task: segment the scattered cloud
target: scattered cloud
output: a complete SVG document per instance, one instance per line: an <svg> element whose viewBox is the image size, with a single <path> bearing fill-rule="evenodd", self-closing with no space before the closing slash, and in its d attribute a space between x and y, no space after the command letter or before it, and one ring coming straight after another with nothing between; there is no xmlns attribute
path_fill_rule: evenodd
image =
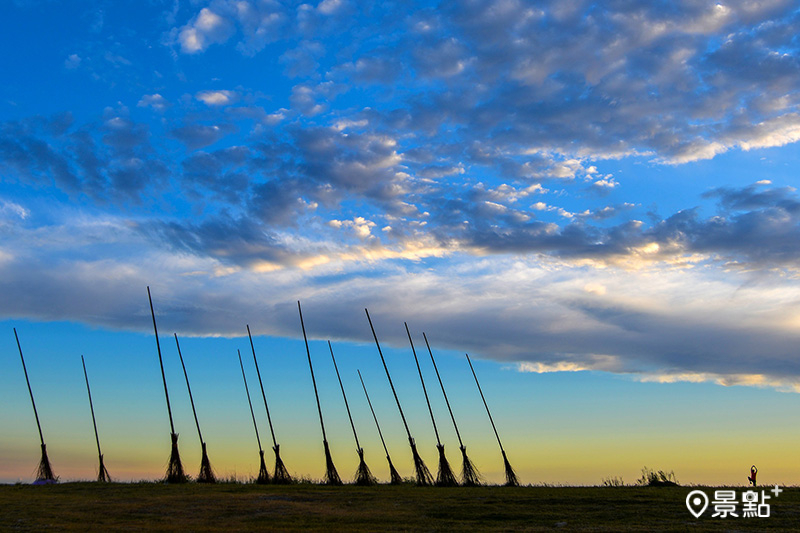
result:
<svg viewBox="0 0 800 533"><path fill-rule="evenodd" d="M202 8L195 18L180 30L178 34L178 39L181 49L184 53L193 54L203 51L213 44L223 43L233 34L234 30L233 24L223 16L208 8Z"/></svg>
<svg viewBox="0 0 800 533"><path fill-rule="evenodd" d="M70 69L76 69L81 66L82 58L77 54L72 54L67 57L64 63L65 68Z"/></svg>
<svg viewBox="0 0 800 533"><path fill-rule="evenodd" d="M139 107L151 107L157 111L162 112L166 110L171 104L161 95L157 93L142 96L137 105Z"/></svg>
<svg viewBox="0 0 800 533"><path fill-rule="evenodd" d="M202 91L196 94L196 98L201 101L210 106L215 106L228 105L234 103L234 102L238 96L235 92L227 90L216 90L214 91Z"/></svg>
<svg viewBox="0 0 800 533"><path fill-rule="evenodd" d="M206 147L217 142L235 129L234 127L225 124L219 125L190 124L174 128L170 133L173 137L184 143L189 150L194 150Z"/></svg>
<svg viewBox="0 0 800 533"><path fill-rule="evenodd" d="M0 124L0 170L6 186L0 205L0 277L7 316L79 320L114 327L137 328L128 317L140 314L131 286L142 286L157 263L178 323L190 332L227 334L241 329L242 316L260 315L264 332L293 334L279 302L302 298L330 315L320 332L364 341L366 332L347 317L368 305L384 323L400 322L409 314L436 333L439 342L514 364L522 371L603 371L633 374L647 380L691 380L784 387L800 374L792 354L800 297L794 287L800 268L800 198L774 157L744 187L725 172L699 172L694 184L675 180L669 195L654 190L652 177L662 186L681 166L729 164L733 157L758 158L751 152L787 146L800 141L800 22L793 2L674 3L503 2L480 0L439 6L381 3L363 9L346 0L287 5L271 0L210 0L174 7L160 32L162 45L141 52L123 32L101 53L94 44L65 49L64 69L93 69L91 83L106 82L111 107L103 109L83 100L72 113L43 116L22 111ZM78 289L96 298L96 308L73 296ZM109 27L101 16L95 31L105 39ZM159 41L139 27L140 41ZM209 67L205 58L230 58ZM82 77L56 69L75 83Z"/></svg>

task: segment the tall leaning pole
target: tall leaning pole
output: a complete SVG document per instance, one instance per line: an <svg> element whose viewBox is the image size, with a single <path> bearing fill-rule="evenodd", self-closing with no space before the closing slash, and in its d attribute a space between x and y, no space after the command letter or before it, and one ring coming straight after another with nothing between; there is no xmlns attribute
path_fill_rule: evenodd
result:
<svg viewBox="0 0 800 533"><path fill-rule="evenodd" d="M366 315L385 371L406 431L415 467L416 481L417 485L422 486L429 486L434 484L433 477L417 451L415 441L411 434L394 387L376 334L367 309L365 308Z"/></svg>
<svg viewBox="0 0 800 533"><path fill-rule="evenodd" d="M504 462L504 466L506 478L505 486L517 486L519 485L517 477L507 458L506 454L501 442L494 422L478 380L477 376L475 372L468 354L465 354L486 410L488 415L501 451Z"/></svg>
<svg viewBox="0 0 800 533"><path fill-rule="evenodd" d="M397 471L393 464L381 430L380 426L365 385L359 369L357 371L369 406L378 431L378 433L384 449L390 470L390 484L395 485L402 484L403 480Z"/></svg>
<svg viewBox="0 0 800 533"><path fill-rule="evenodd" d="M409 340L423 390L430 416L437 441L437 447L439 458L439 466L436 481L436 486L446 486L450 487L459 485L457 479L445 455L444 446L441 442L434 415L432 409L419 362L414 345L407 323L404 324L407 334Z"/></svg>
<svg viewBox="0 0 800 533"><path fill-rule="evenodd" d="M460 448L462 455L462 484L465 486L478 486L482 484L480 474L477 469L467 455L466 450L466 446L464 445L448 398L425 332L422 333L439 383L457 436L459 441Z"/></svg>
<svg viewBox="0 0 800 533"><path fill-rule="evenodd" d="M110 482L111 480L110 476L104 464L104 460L100 445L99 438L93 405L91 392L85 363L83 354L81 355L81 359L86 383L89 402L91 412L99 459L98 477L97 482Z"/></svg>
<svg viewBox="0 0 800 533"><path fill-rule="evenodd" d="M367 486L376 484L377 480L371 472L364 459L364 451L359 442L355 426L351 414L343 385L330 341L328 341L328 344L337 377L339 383L350 423L354 436L359 463L355 477L355 485Z"/></svg>
<svg viewBox="0 0 800 533"><path fill-rule="evenodd" d="M331 485L341 485L342 482L333 462L326 436L323 417L317 388L307 338L301 308L298 300L298 308L307 354L309 367L310 371L316 399L323 438L323 443L326 461L326 468L325 483Z"/></svg>
<svg viewBox="0 0 800 533"><path fill-rule="evenodd" d="M163 364L163 360L159 341L155 316L150 290L148 285L147 289L153 325L164 389L169 418L171 431L171 440L172 444L170 457L165 479L166 483L186 483L188 479L184 471L181 461L178 448L178 435L175 431L174 426Z"/></svg>
<svg viewBox="0 0 800 533"><path fill-rule="evenodd" d="M266 484L270 482L270 477L266 467L264 456L264 451L261 443L255 416L244 370L240 351L237 349L238 358L239 360L251 415L259 449L260 463L260 467L258 476L255 482L258 484Z"/></svg>
<svg viewBox="0 0 800 533"><path fill-rule="evenodd" d="M201 446L202 454L200 471L196 480L199 483L216 483L216 477L211 466L207 451L207 447L202 435L198 419L191 389L179 342L176 333L174 333L177 349L185 378L189 395L190 402Z"/></svg>
<svg viewBox="0 0 800 533"><path fill-rule="evenodd" d="M41 448L42 453L34 484L46 484L57 483L58 479L54 474L48 457L42 431L34 398L29 380L22 350L16 329L14 327L14 333L21 359L24 373L35 417L40 438Z"/></svg>
<svg viewBox="0 0 800 533"><path fill-rule="evenodd" d="M246 325L258 379L266 412L273 443L273 449L275 456L275 467L272 482L276 484L292 484L293 480L281 458L280 453L280 446L277 442L272 422L263 384L261 377L252 337L250 330L249 325ZM259 479L262 477L259 474Z"/></svg>

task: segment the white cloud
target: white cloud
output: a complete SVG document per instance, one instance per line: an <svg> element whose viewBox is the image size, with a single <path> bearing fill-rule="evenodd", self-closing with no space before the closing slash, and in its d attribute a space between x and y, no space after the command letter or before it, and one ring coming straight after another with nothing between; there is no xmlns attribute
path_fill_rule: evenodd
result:
<svg viewBox="0 0 800 533"><path fill-rule="evenodd" d="M210 106L218 106L231 104L239 96L235 92L227 90L209 90L207 91L201 91L196 94L196 98L201 101Z"/></svg>
<svg viewBox="0 0 800 533"><path fill-rule="evenodd" d="M70 54L64 63L65 68L70 69L76 69L81 65L82 59L79 55L75 54Z"/></svg>
<svg viewBox="0 0 800 533"><path fill-rule="evenodd" d="M337 229L346 228L352 231L359 239L368 239L374 237L371 232L376 225L376 223L359 216L354 218L351 220L346 220L342 221L334 219L329 221L328 225Z"/></svg>
<svg viewBox="0 0 800 533"><path fill-rule="evenodd" d="M150 107L160 112L162 112L168 108L171 104L161 95L157 93L142 96L137 105L139 107Z"/></svg>
<svg viewBox="0 0 800 533"><path fill-rule="evenodd" d="M599 283L589 283L584 286L584 290L589 293L595 294L599 296L605 295L607 291L606 287Z"/></svg>
<svg viewBox="0 0 800 533"><path fill-rule="evenodd" d="M603 189L612 189L617 187L620 184L612 178L604 178L593 183L592 186Z"/></svg>
<svg viewBox="0 0 800 533"><path fill-rule="evenodd" d="M31 212L26 208L12 201L0 199L0 228L7 224L13 224L21 220L27 219Z"/></svg>
<svg viewBox="0 0 800 533"><path fill-rule="evenodd" d="M178 39L181 49L184 53L193 54L201 52L208 48L211 45L225 42L231 37L234 31L234 27L230 20L208 8L202 8L197 16L179 31Z"/></svg>
<svg viewBox="0 0 800 533"><path fill-rule="evenodd" d="M540 362L532 363L526 362L517 364L517 370L520 372L541 373L564 372L574 372L590 370L590 368L579 363L571 362L565 362L561 361L553 364L542 363Z"/></svg>
<svg viewBox="0 0 800 533"><path fill-rule="evenodd" d="M144 220L82 214L69 209L48 226L15 225L6 228L3 249L10 251L0 264L0 287L6 295L5 316L58 320L67 318L112 327L141 327L140 322L130 322L142 300L137 288L145 286L155 264L166 296L195 302L171 318L188 333L227 334L240 331L242 322L257 314L266 333L296 335L296 325L284 312L284 303L302 299L332 318L319 324L319 334L366 341L363 328L342 319L368 305L382 321L402 321L412 312L416 322L435 332L439 345L519 365L519 370L538 372L593 370L624 373L639 379L701 379L726 384L784 387L800 377L797 355L800 291L792 278L776 277L749 284L750 274L707 262L700 268L686 268L652 260L637 270L627 270L608 264L596 268L580 260L568 261L540 256L475 257L440 244L428 234L389 247L375 242L377 224L367 216L329 220L329 230L348 230L357 240L355 244L323 235L318 243L287 231L269 244L292 252L288 255L261 255L255 237L246 239L245 250L259 260L239 266L228 263L224 248L215 257L164 245L154 234L143 231ZM446 256L450 259L434 270L418 270L402 262ZM5 201L0 210L6 217L22 219L29 211L16 203ZM219 247L240 237L227 229L216 232ZM338 274L320 290L316 280L328 273ZM636 253L658 255L656 247L646 244ZM387 336L387 343L402 343L403 338ZM71 298L77 289L92 297ZM263 307L266 293L274 304Z"/></svg>
<svg viewBox="0 0 800 533"><path fill-rule="evenodd" d="M344 0L322 0L317 7L317 10L321 13L325 15L331 15L335 13L339 10L344 6L345 2Z"/></svg>
<svg viewBox="0 0 800 533"><path fill-rule="evenodd" d="M307 116L312 117L324 112L328 107L324 101L320 103L318 93L312 87L302 84L293 87L290 99L292 106L299 112Z"/></svg>

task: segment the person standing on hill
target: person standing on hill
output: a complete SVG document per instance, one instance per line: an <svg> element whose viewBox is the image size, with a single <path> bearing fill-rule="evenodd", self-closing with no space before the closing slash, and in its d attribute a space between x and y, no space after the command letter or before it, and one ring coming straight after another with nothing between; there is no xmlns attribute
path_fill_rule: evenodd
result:
<svg viewBox="0 0 800 533"><path fill-rule="evenodd" d="M756 486L756 482L757 468L755 465L752 465L750 471L750 476L747 478L750 483L755 487Z"/></svg>

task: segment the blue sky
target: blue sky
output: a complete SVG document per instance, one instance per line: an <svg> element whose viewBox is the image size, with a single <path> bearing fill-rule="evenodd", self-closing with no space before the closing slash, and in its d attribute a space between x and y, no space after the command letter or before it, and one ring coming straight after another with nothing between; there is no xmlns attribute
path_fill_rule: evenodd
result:
<svg viewBox="0 0 800 533"><path fill-rule="evenodd" d="M616 439L591 425L593 419L619 434L648 416L679 421L687 414L680 397L722 406L724 398L770 410L765 438L784 438L787 411L800 387L798 274L800 198L795 188L800 130L799 12L794 2L402 2L367 7L344 0L308 4L265 1L62 2L18 0L7 5L0 24L4 81L0 88L0 313L8 332L3 379L21 378L10 327L17 326L33 363L39 341L43 388L59 381L53 371L83 353L114 390L156 385L145 286L152 286L162 334L176 332L195 345L208 386L240 347L247 322L277 352L298 350L297 300L302 300L312 338L341 344L343 367L353 367L371 340L362 312L366 306L385 329L378 335L402 357L406 342L402 321L430 335L450 371L463 373L463 352L480 360L501 411L533 418L534 390L552 388L553 408L519 426L578 421L575 439ZM539 458L562 445L566 429L545 436L515 429L529 481L597 482L604 464L551 458L545 475ZM21 432L0 447L22 451L30 415L16 387L4 389L5 420ZM697 480L739 479L732 471L752 459L727 457L705 471L689 453L676 457ZM684 438L718 448L741 435L734 419L713 435L701 423ZM603 418L584 416L593 386L619 397ZM3 479L25 478L23 470L3 466ZM480 409L465 418L485 424ZM80 382L68 394L82 402ZM289 373L295 360L274 363ZM56 349L68 337L71 354ZM143 462L130 471L150 475ZM666 450L645 442L643 450Z"/></svg>

